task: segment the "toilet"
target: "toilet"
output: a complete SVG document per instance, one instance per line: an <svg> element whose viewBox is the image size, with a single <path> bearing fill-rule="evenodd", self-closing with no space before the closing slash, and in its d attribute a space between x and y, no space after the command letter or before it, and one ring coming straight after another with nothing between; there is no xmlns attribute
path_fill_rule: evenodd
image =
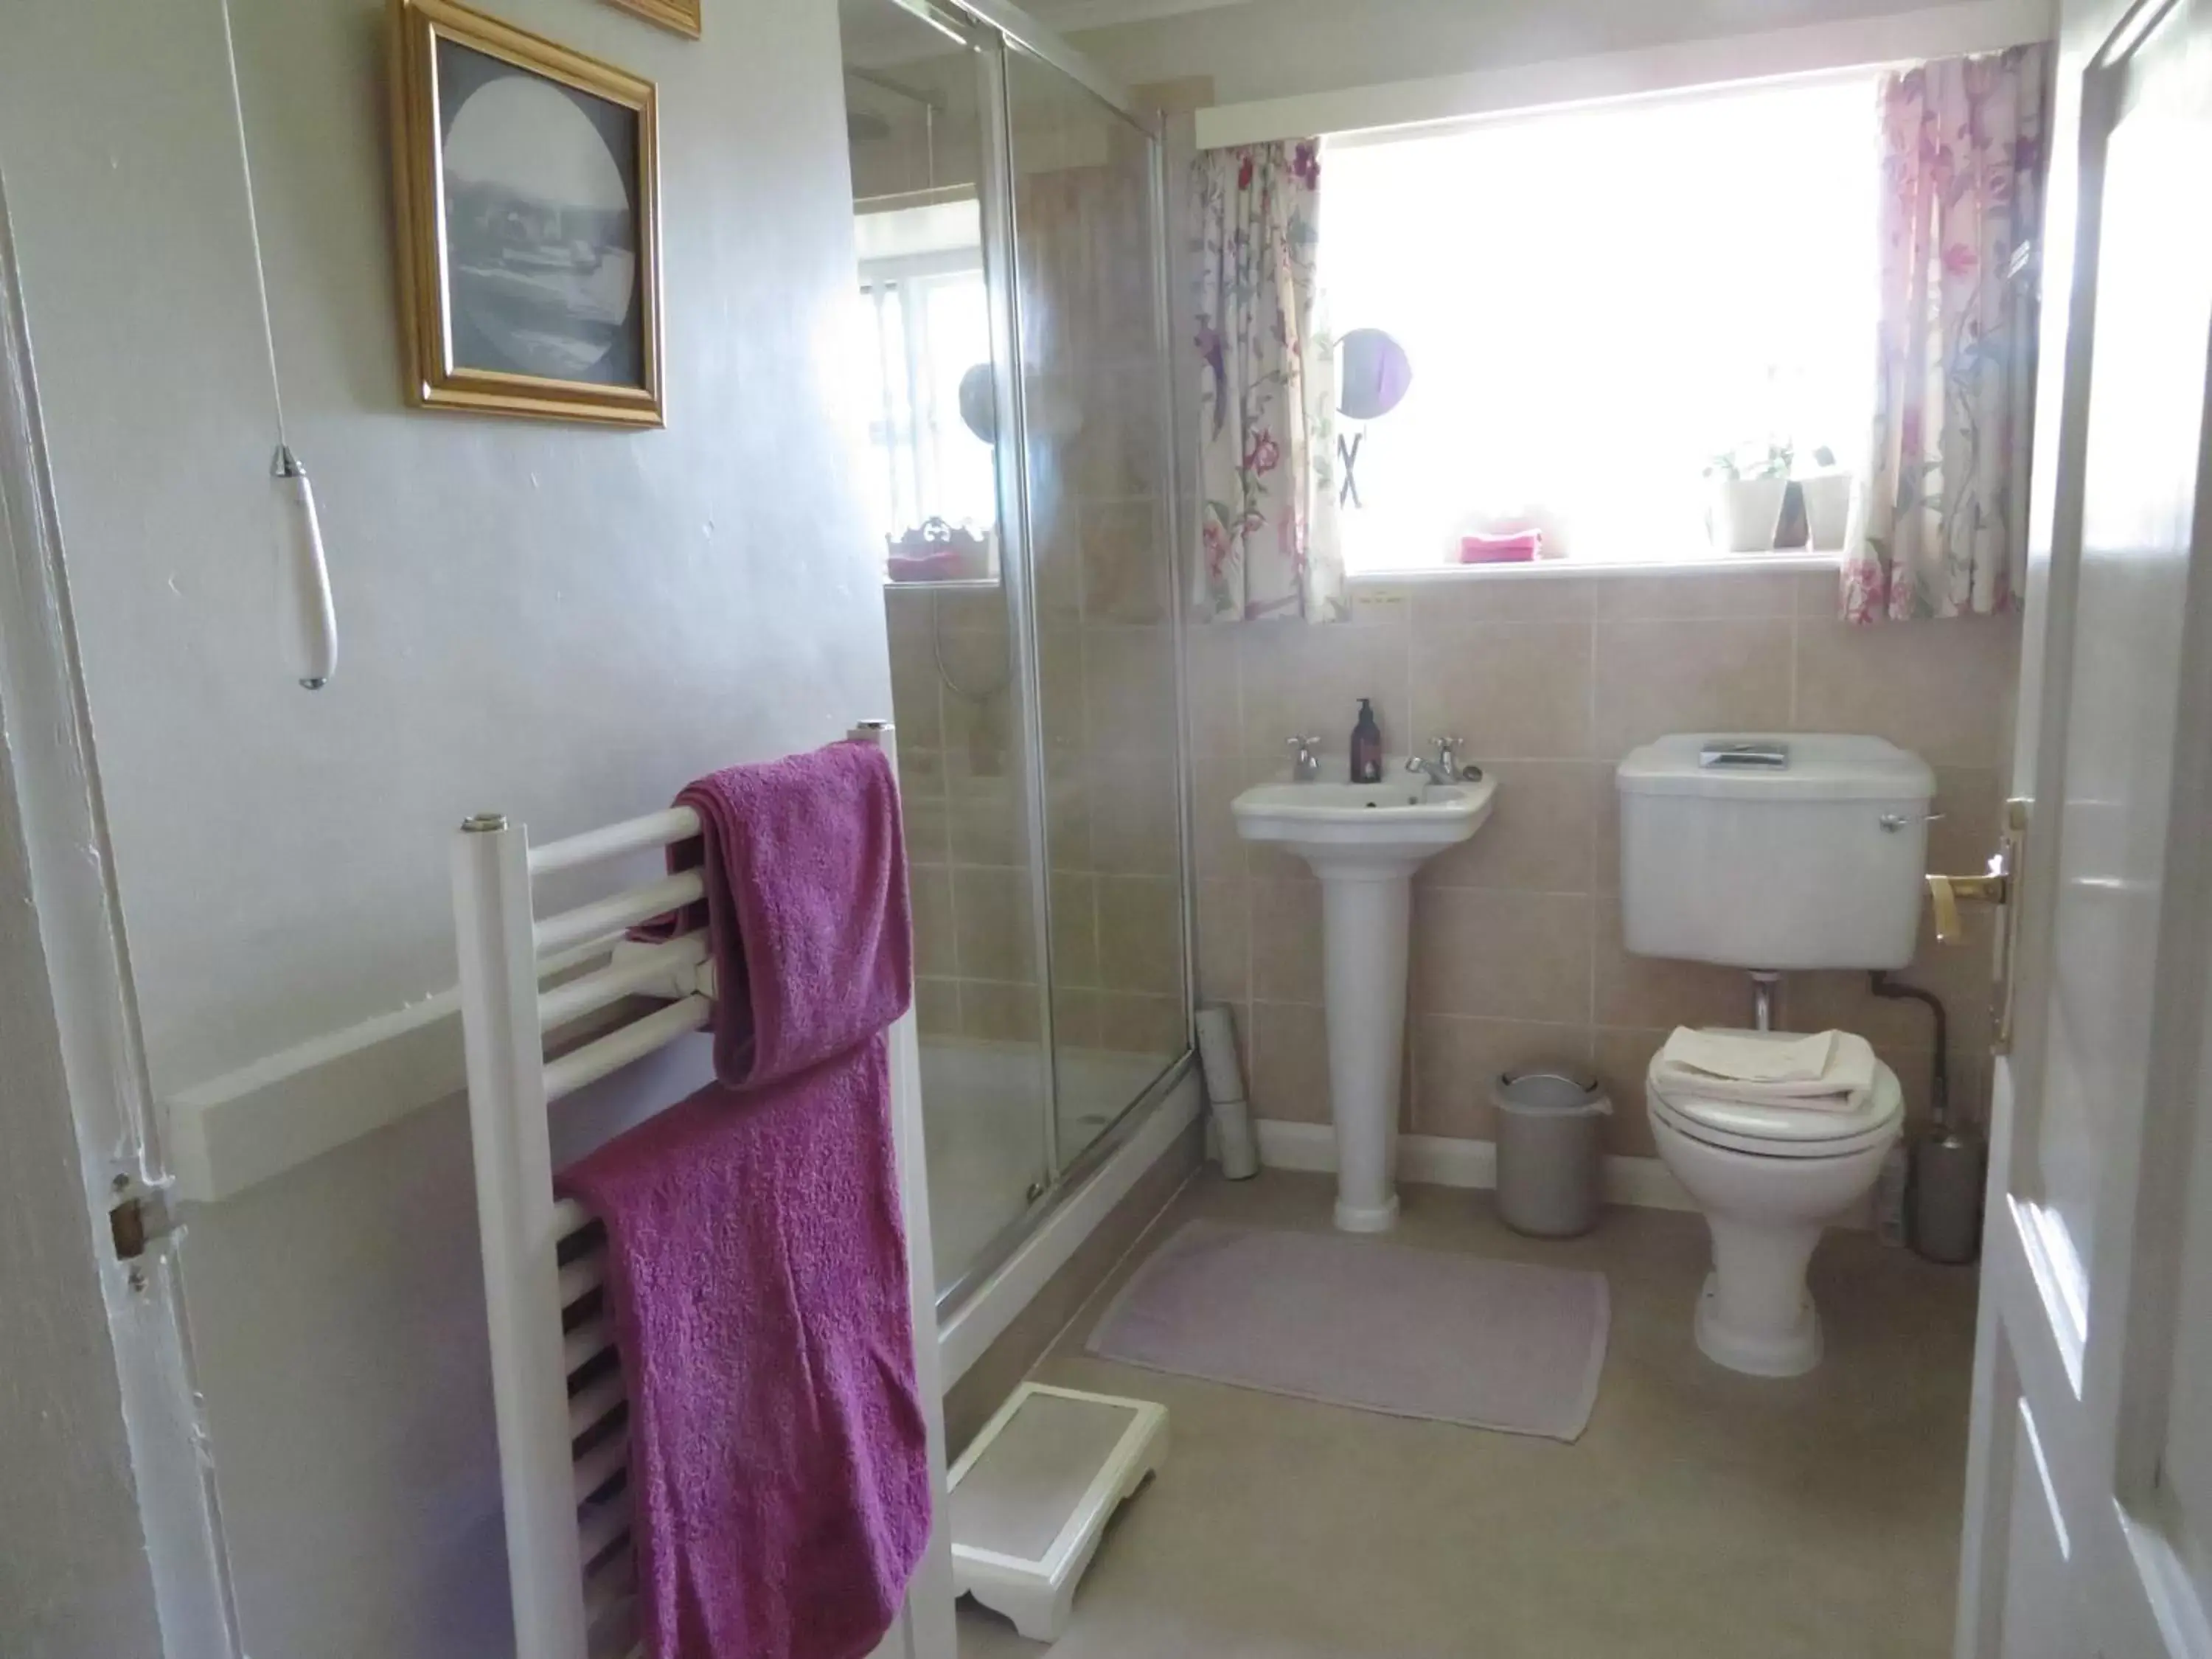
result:
<svg viewBox="0 0 2212 1659"><path fill-rule="evenodd" d="M1747 1000L1765 1014L1779 977L1790 970L1899 969L1911 962L1916 947L1933 773L1921 759L1881 739L1847 734L1673 734L1632 751L1618 767L1624 944L1632 953L1738 967L1747 970ZM1863 1103L1846 1112L1712 1099L1646 1078L1646 1105L1659 1156L1705 1215L1712 1237L1713 1265L1694 1313L1698 1346L1716 1363L1753 1376L1791 1376L1810 1370L1822 1357L1820 1324L1806 1285L1807 1268L1825 1226L1865 1200L1903 1127L1902 1094L1895 1073L1881 1065Z"/></svg>

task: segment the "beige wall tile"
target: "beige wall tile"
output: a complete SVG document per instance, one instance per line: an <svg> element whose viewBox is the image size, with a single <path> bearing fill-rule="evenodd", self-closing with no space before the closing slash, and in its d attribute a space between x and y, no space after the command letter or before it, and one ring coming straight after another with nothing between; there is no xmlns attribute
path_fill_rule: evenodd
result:
<svg viewBox="0 0 2212 1659"><path fill-rule="evenodd" d="M945 758L948 787L966 778L999 779L1008 775L1015 763L1012 708L1003 690L988 696L973 700L948 691L944 702Z"/></svg>
<svg viewBox="0 0 2212 1659"><path fill-rule="evenodd" d="M1056 469L1034 466L1030 473L1030 532L1032 550L1033 593L1039 624L1049 627L1073 626L1081 622L1082 580L1079 516L1076 503L1062 491Z"/></svg>
<svg viewBox="0 0 2212 1659"><path fill-rule="evenodd" d="M1160 554L1166 532L1157 502L1146 499L1087 502L1081 509L1081 554L1083 567L1083 611L1087 623L1108 622L1149 624L1165 619L1167 563Z"/></svg>
<svg viewBox="0 0 2212 1659"><path fill-rule="evenodd" d="M1486 622L1586 622L1592 617L1596 597L1606 579L1585 576L1499 574L1405 585L1415 640L1457 635L1470 624Z"/></svg>
<svg viewBox="0 0 2212 1659"><path fill-rule="evenodd" d="M939 628L945 635L977 634L1002 641L1007 637L1007 609L1002 589L942 589L934 596ZM1002 648L989 654L1003 662L1005 653Z"/></svg>
<svg viewBox="0 0 2212 1659"><path fill-rule="evenodd" d="M902 830L908 863L941 865L950 861L951 853L947 803L943 797L915 793L902 787L901 796Z"/></svg>
<svg viewBox="0 0 2212 1659"><path fill-rule="evenodd" d="M884 590L888 636L894 653L906 642L919 641L926 651L934 613L935 594L927 585L885 585Z"/></svg>
<svg viewBox="0 0 2212 1659"><path fill-rule="evenodd" d="M1936 765L2002 768L2008 763L2003 740L2017 676L2020 625L2016 618L1960 619L1853 627L1837 621L1803 620L1799 625L1796 722L1798 729L1867 733L1889 738Z"/></svg>
<svg viewBox="0 0 2212 1659"><path fill-rule="evenodd" d="M1041 1013L1035 986L969 979L960 983L961 1029L963 1036L976 1041L1041 1043Z"/></svg>
<svg viewBox="0 0 2212 1659"><path fill-rule="evenodd" d="M1188 1012L1180 996L1102 990L1097 995L1100 1015L1100 1047L1111 1051L1158 1055L1164 1060L1182 1051L1187 1041Z"/></svg>
<svg viewBox="0 0 2212 1659"><path fill-rule="evenodd" d="M1055 1044L1061 1048L1096 1048L1101 1046L1101 993L1091 988L1064 988L1054 990L1054 1001Z"/></svg>
<svg viewBox="0 0 2212 1659"><path fill-rule="evenodd" d="M1237 834L1231 802L1261 768L1256 760L1249 763L1240 757L1213 757L1195 760L1191 772L1194 858L1199 873L1211 875L1243 874L1249 860L1245 844Z"/></svg>
<svg viewBox="0 0 2212 1659"><path fill-rule="evenodd" d="M909 870L909 887L916 971L919 975L950 978L957 973L951 879L949 871L941 866L915 866Z"/></svg>
<svg viewBox="0 0 2212 1659"><path fill-rule="evenodd" d="M1674 732L1778 729L1789 726L1792 623L1785 618L1736 620L1600 622L1595 634L1595 750L1601 758L1614 759L1656 736Z"/></svg>
<svg viewBox="0 0 2212 1659"><path fill-rule="evenodd" d="M1057 626L1040 629L1038 637L1039 719L1044 741L1048 752L1079 750L1086 744L1088 732L1083 633L1073 628Z"/></svg>
<svg viewBox="0 0 2212 1659"><path fill-rule="evenodd" d="M902 735L899 745L899 773L902 794L924 796L943 796L946 787L949 771L942 748L906 743Z"/></svg>
<svg viewBox="0 0 2212 1659"><path fill-rule="evenodd" d="M1350 592L1350 625L1365 628L1395 628L1402 632L1410 625L1416 600L1406 583L1376 584L1361 583Z"/></svg>
<svg viewBox="0 0 2212 1659"><path fill-rule="evenodd" d="M1745 569L1684 570L1613 575L1596 582L1596 615L1605 620L1713 619L1790 617L1795 613L1801 573Z"/></svg>
<svg viewBox="0 0 2212 1659"><path fill-rule="evenodd" d="M1590 899L1588 896L1525 893L1492 890L1438 888L1424 892L1413 921L1411 1006L1420 1012L1574 1024L1588 1021L1590 1004Z"/></svg>
<svg viewBox="0 0 2212 1659"><path fill-rule="evenodd" d="M894 716L902 745L940 746L944 730L940 703L941 684L927 633L917 638L894 634L890 641L890 680Z"/></svg>
<svg viewBox="0 0 2212 1659"><path fill-rule="evenodd" d="M1190 626L1186 634L1193 757L1209 761L1244 753L1241 707L1239 635L1244 624L1206 623Z"/></svg>
<svg viewBox="0 0 2212 1659"><path fill-rule="evenodd" d="M1079 750L1048 755L1047 775L1047 838L1048 860L1053 869L1087 872L1094 867L1091 801L1090 755Z"/></svg>
<svg viewBox="0 0 2212 1659"><path fill-rule="evenodd" d="M1029 872L1018 870L955 867L951 876L960 977L1013 981L1031 978L1034 938L1030 913Z"/></svg>
<svg viewBox="0 0 2212 1659"><path fill-rule="evenodd" d="M1592 778L1594 832L1593 888L1600 893L1616 894L1620 882L1620 808L1614 763L1598 766ZM1608 901L1617 904L1617 898Z"/></svg>
<svg viewBox="0 0 2212 1659"><path fill-rule="evenodd" d="M1175 752L1176 708L1173 640L1169 629L1156 628L1086 627L1083 635L1085 715L1089 741L1094 750L1132 750L1170 756Z"/></svg>
<svg viewBox="0 0 2212 1659"><path fill-rule="evenodd" d="M1413 1019L1409 1057L1413 1073L1411 1130L1420 1134L1483 1139L1495 1138L1496 1115L1491 1096L1497 1078L1504 1071L1545 1063L1589 1064L1591 1036L1588 1027L1424 1014Z"/></svg>
<svg viewBox="0 0 2212 1659"><path fill-rule="evenodd" d="M1096 987L1103 983L1100 969L1097 878L1083 872L1055 872L1049 876L1054 980L1056 987Z"/></svg>
<svg viewBox="0 0 2212 1659"><path fill-rule="evenodd" d="M1024 844L1023 805L1015 780L974 778L959 781L945 805L951 862L963 865L1021 867L1029 862Z"/></svg>
<svg viewBox="0 0 2212 1659"><path fill-rule="evenodd" d="M1250 992L1251 884L1242 878L1200 879L1196 889L1197 975L1200 1000L1241 1002Z"/></svg>
<svg viewBox="0 0 2212 1659"><path fill-rule="evenodd" d="M1252 974L1254 995L1273 1001L1322 1003L1324 973L1322 891L1320 883L1255 879L1252 884Z"/></svg>
<svg viewBox="0 0 2212 1659"><path fill-rule="evenodd" d="M1650 1061L1672 1030L1601 1027L1594 1033L1594 1067L1614 1108L1606 1127L1606 1151L1615 1155L1655 1157L1657 1153L1650 1125L1644 1082Z"/></svg>
<svg viewBox="0 0 2212 1659"><path fill-rule="evenodd" d="M1506 761L1486 763L1486 770L1498 785L1491 815L1472 839L1431 860L1419 872L1419 886L1477 886L1561 892L1584 892L1592 890L1596 794L1593 779L1610 780L1611 768L1584 762Z"/></svg>
<svg viewBox="0 0 2212 1659"><path fill-rule="evenodd" d="M1396 745L1423 753L1435 735L1456 735L1465 740L1468 757L1479 760L1587 757L1591 751L1591 629L1581 623L1472 623L1447 631L1424 625L1416 631L1413 655L1413 744Z"/></svg>
<svg viewBox="0 0 2212 1659"><path fill-rule="evenodd" d="M1796 613L1800 617L1818 620L1834 620L1842 615L1842 577L1839 570L1801 573L1796 588Z"/></svg>
<svg viewBox="0 0 2212 1659"><path fill-rule="evenodd" d="M959 1024L957 982L949 979L918 978L915 983L915 1003L918 1028L924 1036L949 1036L957 1033Z"/></svg>
<svg viewBox="0 0 2212 1659"><path fill-rule="evenodd" d="M1620 909L1617 893L1598 901L1595 919L1595 1024L1605 1026L1671 1029L1677 1024L1747 1026L1752 1021L1752 983L1744 969L1692 962L1632 955L1623 946Z"/></svg>
<svg viewBox="0 0 2212 1659"><path fill-rule="evenodd" d="M1247 1084L1255 1117L1324 1124L1331 1120L1324 1012L1317 1006L1259 1001L1253 1004Z"/></svg>
<svg viewBox="0 0 2212 1659"><path fill-rule="evenodd" d="M1930 810L1942 816L1928 828L1927 866L1931 872L1956 874L1979 872L1996 848L2002 828L2005 795L2000 772L1993 768L1936 768L1936 793Z"/></svg>
<svg viewBox="0 0 2212 1659"><path fill-rule="evenodd" d="M1173 877L1102 876L1097 879L1097 935L1101 985L1109 989L1179 995L1182 988L1182 931L1179 885Z"/></svg>
<svg viewBox="0 0 2212 1659"><path fill-rule="evenodd" d="M1992 909L1978 908L1962 910L1964 937L1955 945L1938 945L1933 939L1931 915L1924 912L1914 963L1896 975L1902 983L1929 990L1944 1002L1951 1047L1969 1051L1985 1050L1993 1031L1991 974L1996 915ZM1866 972L1838 970L1791 974L1784 979L1784 1016L1790 1027L1811 1030L1832 1028L1856 1031L1878 1047L1929 1048L1934 1041L1929 1011L1916 1001L1875 997Z"/></svg>
<svg viewBox="0 0 2212 1659"><path fill-rule="evenodd" d="M1286 758L1285 738L1297 733L1318 735L1334 769L1344 768L1359 697L1372 698L1387 751L1405 752L1408 726L1408 669L1406 631L1396 626L1317 625L1285 622L1241 626L1243 744L1246 754Z"/></svg>
<svg viewBox="0 0 2212 1659"><path fill-rule="evenodd" d="M1098 872L1127 874L1172 875L1181 866L1176 799L1176 762L1172 748L1157 751L1092 752L1087 791L1091 823L1091 864Z"/></svg>

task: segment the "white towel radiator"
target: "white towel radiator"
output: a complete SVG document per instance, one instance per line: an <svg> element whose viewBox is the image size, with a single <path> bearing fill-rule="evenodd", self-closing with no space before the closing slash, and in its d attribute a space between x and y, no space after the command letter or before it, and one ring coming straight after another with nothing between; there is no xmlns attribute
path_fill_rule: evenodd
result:
<svg viewBox="0 0 2212 1659"><path fill-rule="evenodd" d="M629 927L701 899L701 872L665 875L541 920L532 901L538 878L678 843L700 833L697 814L680 806L532 848L526 828L494 814L470 818L453 837L453 873L469 1097L517 1659L650 1659L637 1627L622 1376L614 1359L612 1324L600 1304L605 1243L592 1218L574 1204L554 1200L548 1109L551 1103L708 1025L713 1011L714 970L703 928L650 946L626 943ZM908 1238L919 1386L929 1420L933 1504L944 1512L945 1457L914 1023L910 1012L892 1027L890 1046L894 1122ZM882 1655L897 1659L953 1659L951 1567L939 1527ZM591 1039L546 1057L548 1038L589 1021ZM850 736L882 744L896 762L889 724L870 721ZM649 1012L633 1013L639 997L656 999Z"/></svg>

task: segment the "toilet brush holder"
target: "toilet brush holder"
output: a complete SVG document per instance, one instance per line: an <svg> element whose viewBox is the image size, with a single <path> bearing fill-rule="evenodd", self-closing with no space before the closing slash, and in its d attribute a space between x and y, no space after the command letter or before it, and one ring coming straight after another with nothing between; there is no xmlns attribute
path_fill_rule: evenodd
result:
<svg viewBox="0 0 2212 1659"><path fill-rule="evenodd" d="M1960 1266L1974 1261L1979 1254L1984 1187L1986 1172L1986 1147L1979 1135L1968 1129L1955 1127L1934 1132L1914 1146L1909 1207L1911 1244L1917 1255L1936 1262Z"/></svg>

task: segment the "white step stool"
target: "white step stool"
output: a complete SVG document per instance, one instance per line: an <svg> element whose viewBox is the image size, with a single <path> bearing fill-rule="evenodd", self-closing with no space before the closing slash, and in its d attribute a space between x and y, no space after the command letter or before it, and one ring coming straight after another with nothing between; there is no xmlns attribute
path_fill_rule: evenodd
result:
<svg viewBox="0 0 2212 1659"><path fill-rule="evenodd" d="M1007 1399L951 1471L951 1552L956 1589L1011 1620L1024 1638L1054 1642L1066 1631L1076 1583L1090 1563L1112 1513L1164 1462L1168 1440L1166 1409L1157 1404L1025 1382Z"/></svg>

